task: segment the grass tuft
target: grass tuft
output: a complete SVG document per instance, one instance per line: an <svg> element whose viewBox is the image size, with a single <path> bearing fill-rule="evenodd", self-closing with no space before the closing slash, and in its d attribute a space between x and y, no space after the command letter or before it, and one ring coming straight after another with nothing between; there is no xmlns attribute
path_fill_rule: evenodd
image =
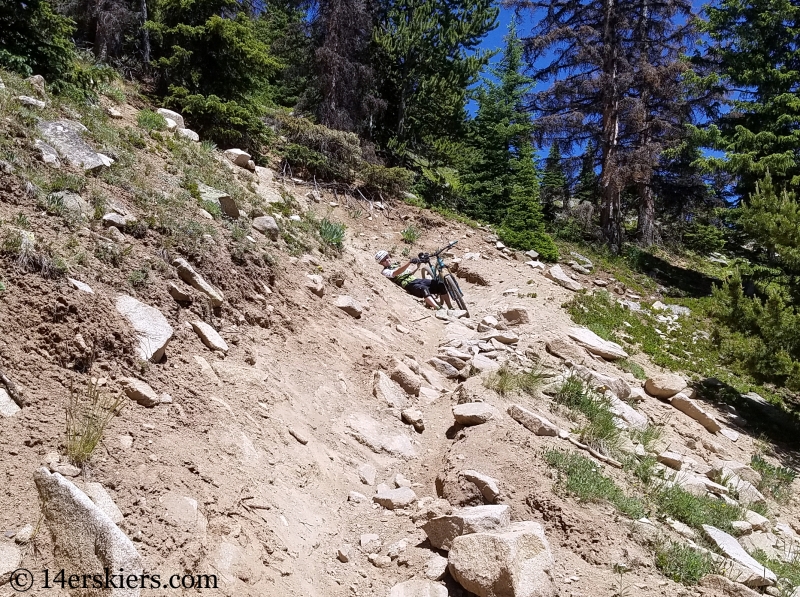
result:
<svg viewBox="0 0 800 597"><path fill-rule="evenodd" d="M756 471L761 474L761 480L758 484L757 489L766 495L771 496L776 502L785 503L791 496L791 485L797 476L797 472L792 469L785 467L773 465L766 461L760 454L753 454L751 458L751 467Z"/></svg>
<svg viewBox="0 0 800 597"><path fill-rule="evenodd" d="M656 506L661 514L674 518L702 532L702 524L711 525L729 533L733 532L731 522L742 519L744 510L740 507L732 506L721 500L706 496L696 496L676 485L658 488L653 496Z"/></svg>
<svg viewBox="0 0 800 597"><path fill-rule="evenodd" d="M570 376L564 382L554 398L556 402L580 413L585 417L587 423L577 430L581 437L582 442L606 454L615 454L619 449L621 438L621 431L616 422L616 418L610 409L610 399L596 392L577 376Z"/></svg>
<svg viewBox="0 0 800 597"><path fill-rule="evenodd" d="M69 403L66 408L66 445L67 455L73 464L80 467L89 461L94 450L102 439L104 431L112 418L120 413L124 405L122 395L114 397L102 391L96 381L91 379L84 390L77 390L73 387L70 391Z"/></svg>
<svg viewBox="0 0 800 597"><path fill-rule="evenodd" d="M716 567L709 554L700 552L684 544L672 542L659 546L656 551L656 567L667 577L676 582L686 585L695 585L706 575L714 572Z"/></svg>
<svg viewBox="0 0 800 597"><path fill-rule="evenodd" d="M401 237L404 242L410 245L412 245L419 239L420 235L420 230L411 224L404 228L401 232Z"/></svg>
<svg viewBox="0 0 800 597"><path fill-rule="evenodd" d="M137 125L148 131L161 131L167 129L167 123L165 118L161 115L149 109L145 109L140 111L137 115Z"/></svg>
<svg viewBox="0 0 800 597"><path fill-rule="evenodd" d="M493 372L486 377L483 382L484 387L495 391L500 395L504 397L520 392L534 396L542 383L543 377L540 371L533 369L528 371L514 372L505 362L499 369Z"/></svg>

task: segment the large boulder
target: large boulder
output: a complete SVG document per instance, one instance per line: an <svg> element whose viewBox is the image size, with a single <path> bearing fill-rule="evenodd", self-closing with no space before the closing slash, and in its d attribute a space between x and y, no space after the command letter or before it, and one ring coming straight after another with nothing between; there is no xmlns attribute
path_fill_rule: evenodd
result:
<svg viewBox="0 0 800 597"><path fill-rule="evenodd" d="M38 129L49 145L53 147L58 153L69 165L81 168L86 171L91 171L109 165L108 158L98 153L82 138L82 134L88 131L81 123L69 120L61 120L59 121L43 121L38 123Z"/></svg>
<svg viewBox="0 0 800 597"><path fill-rule="evenodd" d="M585 348L590 352L609 360L614 360L622 358L627 358L629 355L624 351L620 345L613 342L602 339L597 334L586 328L573 327L568 330L569 337Z"/></svg>
<svg viewBox="0 0 800 597"><path fill-rule="evenodd" d="M666 374L657 374L647 379L644 386L645 391L650 395L662 399L668 399L679 393L682 389L686 387L686 381L680 376L668 373Z"/></svg>
<svg viewBox="0 0 800 597"><path fill-rule="evenodd" d="M179 277L185 282L194 288L207 296L212 307L220 307L224 301L224 297L222 293L207 281L197 272L193 268L185 259L180 257L173 260L172 264L176 269Z"/></svg>
<svg viewBox="0 0 800 597"><path fill-rule="evenodd" d="M130 539L119 529L109 516L73 484L57 473L52 474L43 467L34 473L34 479L39 495L42 512L53 541L56 562L59 568L76 571L124 570L126 575L140 575L143 570L142 560ZM140 589L115 588L103 593L115 597L139 597Z"/></svg>
<svg viewBox="0 0 800 597"><path fill-rule="evenodd" d="M578 291L583 288L581 284L568 276L563 270L560 265L553 265L545 274L547 277L563 287L573 291Z"/></svg>
<svg viewBox="0 0 800 597"><path fill-rule="evenodd" d="M451 514L432 518L422 526L432 546L437 549L449 550L454 538L466 534L507 528L510 523L510 507L506 505L486 505L479 506L466 507L455 511Z"/></svg>
<svg viewBox="0 0 800 597"><path fill-rule="evenodd" d="M173 335L174 331L165 317L159 310L143 303L134 298L127 295L120 295L116 300L115 306L118 312L127 319L136 332L139 340L138 353L143 360L159 361L163 356L167 345Z"/></svg>
<svg viewBox="0 0 800 597"><path fill-rule="evenodd" d="M448 555L448 567L452 576L463 588L479 597L552 597L557 594L551 575L553 558L542 526L535 521L517 522L506 529L462 535L454 539Z"/></svg>
<svg viewBox="0 0 800 597"><path fill-rule="evenodd" d="M241 149L235 148L224 150L223 154L229 161L238 166L243 168L247 168L249 163L251 159L251 155Z"/></svg>

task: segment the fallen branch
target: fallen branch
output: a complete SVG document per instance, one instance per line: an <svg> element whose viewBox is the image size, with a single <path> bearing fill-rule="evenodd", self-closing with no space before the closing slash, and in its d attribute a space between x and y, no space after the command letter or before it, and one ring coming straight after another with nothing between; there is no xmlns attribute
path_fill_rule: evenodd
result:
<svg viewBox="0 0 800 597"><path fill-rule="evenodd" d="M575 446L590 453L593 457L605 463L620 469L624 466L621 463L612 458L603 455L587 445L581 443L570 436L567 436L566 439Z"/></svg>
<svg viewBox="0 0 800 597"><path fill-rule="evenodd" d="M21 395L17 389L15 384L6 376L4 372L0 368L0 381L6 388L9 395L19 408L24 408L24 402Z"/></svg>

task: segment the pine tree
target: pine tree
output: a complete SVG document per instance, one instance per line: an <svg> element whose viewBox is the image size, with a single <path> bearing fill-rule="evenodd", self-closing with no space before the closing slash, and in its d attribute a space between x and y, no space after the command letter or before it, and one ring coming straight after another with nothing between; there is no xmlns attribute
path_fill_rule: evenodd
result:
<svg viewBox="0 0 800 597"><path fill-rule="evenodd" d="M552 239L545 231L542 213L538 195L538 180L533 158L533 145L528 142L522 144L518 150L518 155L514 163L515 175L511 193L511 201L498 234L503 242L512 247L527 251L534 250L539 253L540 258L547 261L555 261L558 257L558 251Z"/></svg>
<svg viewBox="0 0 800 597"><path fill-rule="evenodd" d="M519 160L519 152L525 144L530 144L532 126L529 115L524 111L522 103L525 95L531 88L533 81L522 73L522 46L516 34L516 26L513 21L505 38L506 46L501 61L492 71L492 76L485 78L477 94L478 109L474 120L471 124L470 143L477 151L477 162L465 175L469 198L465 211L474 218L497 224L502 222L511 203L512 191L517 168L513 165Z"/></svg>
<svg viewBox="0 0 800 597"><path fill-rule="evenodd" d="M776 184L800 185L800 47L797 40L800 29L800 4L783 0L756 0L752 2L741 2L737 0L722 0L706 9L708 20L703 27L714 42L710 54L730 90L736 92L735 98L729 101L729 109L708 132L706 139L708 144L725 152L724 158L708 160L711 166L724 168L738 177L737 191L740 198L746 198L755 189L755 182L762 178L768 169Z"/></svg>
<svg viewBox="0 0 800 597"><path fill-rule="evenodd" d="M477 79L481 70L488 62L490 54L477 48L487 33L496 27L498 9L492 0L399 0L395 2L383 1L374 38L379 64L380 97L387 103L379 125L375 127L377 139L390 148L398 161L413 161L414 154L427 158L435 139L462 140L465 131L467 90Z"/></svg>
<svg viewBox="0 0 800 597"><path fill-rule="evenodd" d="M155 64L158 70L158 92L166 98L166 103L185 112L193 127L220 143L240 143L257 152L265 127L259 117L259 107L253 103L253 94L268 84L268 76L279 68L279 63L272 57L266 44L260 40L253 20L236 0L161 0L153 19L146 24L153 34Z"/></svg>
<svg viewBox="0 0 800 597"><path fill-rule="evenodd" d="M314 86L316 93L316 115L320 124L339 130L368 133L371 119L384 106L374 95L375 76L373 60L369 53L373 27L372 3L365 0L320 0L313 26L315 42L314 60L315 66Z"/></svg>
<svg viewBox="0 0 800 597"><path fill-rule="evenodd" d="M599 197L599 193L598 178L595 169L595 146L592 141L588 141L581 160L581 166L574 194L574 198L577 203L585 201L593 204L597 204Z"/></svg>
<svg viewBox="0 0 800 597"><path fill-rule="evenodd" d="M45 0L5 0L0 3L0 66L27 76L34 74L41 74L49 81L58 80L68 75L71 70L75 54L75 48L70 38L74 30L74 23L69 19L54 13L50 4Z"/></svg>
<svg viewBox="0 0 800 597"><path fill-rule="evenodd" d="M545 167L541 184L541 200L549 220L554 219L556 209L559 205L565 214L569 211L569 190L566 176L564 170L562 157L557 143L552 143L549 153L545 161Z"/></svg>

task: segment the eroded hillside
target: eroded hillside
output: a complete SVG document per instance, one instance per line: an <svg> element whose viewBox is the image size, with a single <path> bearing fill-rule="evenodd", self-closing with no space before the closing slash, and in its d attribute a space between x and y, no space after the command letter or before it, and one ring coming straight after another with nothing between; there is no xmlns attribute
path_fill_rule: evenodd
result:
<svg viewBox="0 0 800 597"><path fill-rule="evenodd" d="M43 589L43 569L82 575L123 564L136 574L216 575L218 588L182 591L212 595L390 595L571 596L792 594L797 520L791 471L780 468L794 457L775 435L758 437L742 414L695 391L696 380L655 367L632 338L622 347L575 325L563 306L584 291L626 301L632 318L641 310L669 332L690 324L684 312L658 303L659 295L638 296L583 257L554 267L504 248L490 232L399 203L379 204L287 177L183 133L149 132L139 116L146 106L110 102L90 108L63 103L27 82L8 76L1 91L0 260L0 446L3 486L0 497L0 594L14 594L22 578L8 573L22 567L33 573L32 595L57 594L62 587ZM409 254L440 247L457 239L447 259L456 265L470 313L431 311L381 276L372 256L379 248ZM75 437L97 428L105 413L111 413L93 453ZM93 591L91 585L75 594L139 595L138 589ZM743 550L782 567L767 571ZM141 595L181 592L144 588Z"/></svg>

